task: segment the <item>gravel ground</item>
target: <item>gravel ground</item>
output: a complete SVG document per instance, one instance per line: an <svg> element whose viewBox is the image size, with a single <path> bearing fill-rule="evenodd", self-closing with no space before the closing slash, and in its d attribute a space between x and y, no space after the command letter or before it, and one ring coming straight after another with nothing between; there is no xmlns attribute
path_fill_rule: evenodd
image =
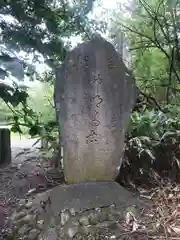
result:
<svg viewBox="0 0 180 240"><path fill-rule="evenodd" d="M63 174L62 170L60 171L53 169L51 162L51 157L44 153L44 154L37 148L40 146L32 146L36 140L28 139L16 140L13 139L11 143L12 153L12 163L4 168L0 169L0 232L0 240L2 239L1 235L1 231L5 228L5 221L8 216L13 212L16 207L19 200L26 197L32 192L31 196L32 195L46 190L64 181Z"/></svg>

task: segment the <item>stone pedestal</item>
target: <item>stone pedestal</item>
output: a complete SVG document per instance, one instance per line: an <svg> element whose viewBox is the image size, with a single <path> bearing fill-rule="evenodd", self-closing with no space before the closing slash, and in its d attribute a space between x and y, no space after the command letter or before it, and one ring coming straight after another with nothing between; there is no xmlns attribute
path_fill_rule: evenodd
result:
<svg viewBox="0 0 180 240"><path fill-rule="evenodd" d="M149 207L150 202L146 202L126 190L114 182L92 182L90 183L84 183L58 186L44 193L38 195L32 200L21 202L16 211L11 217L8 222L8 226L10 227L10 233L3 239L11 239L12 235L14 240L23 238L28 240L39 239L57 240L86 239L92 240L99 239L117 239L123 233L120 224L125 221L127 214L131 214L138 219L141 212L141 208Z"/></svg>

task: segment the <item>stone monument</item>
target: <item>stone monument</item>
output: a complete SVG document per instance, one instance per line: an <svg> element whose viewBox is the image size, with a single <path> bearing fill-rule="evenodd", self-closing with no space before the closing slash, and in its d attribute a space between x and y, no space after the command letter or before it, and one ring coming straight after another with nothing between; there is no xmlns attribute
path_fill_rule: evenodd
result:
<svg viewBox="0 0 180 240"><path fill-rule="evenodd" d="M62 67L57 72L55 87L55 102L57 114L57 118L61 127L61 141L63 146L64 156L64 173L68 184L90 181L114 181L118 173L118 167L120 167L123 155L124 139L126 127L136 96L136 92L135 81L128 73L127 69L119 55L111 44L99 36L95 36L92 40L86 43L79 44L76 48L69 53Z"/></svg>

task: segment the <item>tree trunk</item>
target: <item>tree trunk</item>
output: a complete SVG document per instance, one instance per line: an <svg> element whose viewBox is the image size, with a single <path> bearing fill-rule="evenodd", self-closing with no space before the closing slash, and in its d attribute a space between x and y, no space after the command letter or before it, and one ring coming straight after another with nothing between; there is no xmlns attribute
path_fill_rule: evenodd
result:
<svg viewBox="0 0 180 240"><path fill-rule="evenodd" d="M0 130L0 166L4 166L8 165L11 161L11 147L10 130L7 128L8 129L2 128Z"/></svg>

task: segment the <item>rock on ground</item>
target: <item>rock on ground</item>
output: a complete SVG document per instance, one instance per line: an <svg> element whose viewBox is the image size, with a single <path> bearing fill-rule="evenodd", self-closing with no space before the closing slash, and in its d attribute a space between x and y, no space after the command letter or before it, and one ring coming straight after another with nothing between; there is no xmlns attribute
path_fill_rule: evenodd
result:
<svg viewBox="0 0 180 240"><path fill-rule="evenodd" d="M27 141L21 140L12 143L12 163L5 167L0 169L0 224L0 229L3 229L6 218L15 210L20 199L27 198L29 195L34 196L36 193L44 191L64 181L63 175L62 171L57 171L52 169L51 162L51 156L47 156L47 154L40 152L38 148L32 146L35 140L25 140ZM0 232L0 238L4 239Z"/></svg>
<svg viewBox="0 0 180 240"><path fill-rule="evenodd" d="M18 207L16 211L9 220L9 225L11 232L4 236L13 236L13 239L20 239L23 237L28 240L35 239L61 240L84 239L94 240L115 239L121 234L120 225L125 219L131 224L135 219L139 217L141 213L141 209L146 208L150 203L143 200L129 192L114 182L88 182L90 183L85 183L70 185L60 185L43 193L38 194L34 199L30 199L21 203Z"/></svg>

